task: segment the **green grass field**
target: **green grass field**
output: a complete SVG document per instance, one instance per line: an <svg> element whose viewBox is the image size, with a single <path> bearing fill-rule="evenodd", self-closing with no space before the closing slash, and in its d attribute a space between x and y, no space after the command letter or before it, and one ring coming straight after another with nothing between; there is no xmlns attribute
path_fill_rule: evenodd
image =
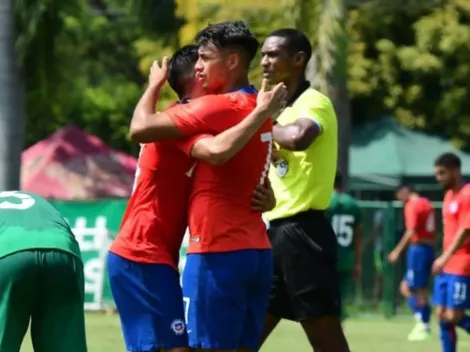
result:
<svg viewBox="0 0 470 352"><path fill-rule="evenodd" d="M433 338L430 342L411 343L406 340L407 334L412 327L412 320L403 318L387 321L376 318L363 318L346 321L345 330L353 352L370 352L374 351L387 352L440 352L439 344L436 327L433 327ZM124 352L125 350L122 340L119 321L116 315L112 316L96 313L87 315L87 324L89 352ZM266 352L306 352L310 351L306 338L298 325L293 323L285 322L276 330L261 351ZM470 337L464 333L459 332L459 351L470 351ZM26 352L33 352L28 335L21 351Z"/></svg>

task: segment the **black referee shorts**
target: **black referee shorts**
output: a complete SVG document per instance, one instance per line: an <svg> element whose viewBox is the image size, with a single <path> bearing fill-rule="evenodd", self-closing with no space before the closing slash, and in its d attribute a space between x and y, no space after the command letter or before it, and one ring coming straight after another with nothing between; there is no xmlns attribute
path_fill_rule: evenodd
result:
<svg viewBox="0 0 470 352"><path fill-rule="evenodd" d="M335 234L323 211L310 210L287 218L270 221L269 236L273 247L274 263L274 275L271 295L269 303L268 312L277 317L297 321L320 318L326 316L340 316L341 308L341 299L338 274L336 269L337 257L337 242Z"/></svg>

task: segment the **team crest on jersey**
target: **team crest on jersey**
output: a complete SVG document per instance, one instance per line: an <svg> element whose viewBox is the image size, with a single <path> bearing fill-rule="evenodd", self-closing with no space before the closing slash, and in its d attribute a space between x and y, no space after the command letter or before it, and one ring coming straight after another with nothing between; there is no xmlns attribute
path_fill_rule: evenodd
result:
<svg viewBox="0 0 470 352"><path fill-rule="evenodd" d="M455 201L454 201L450 203L449 207L449 211L451 214L455 214L458 210L458 206L459 207L457 202Z"/></svg>
<svg viewBox="0 0 470 352"><path fill-rule="evenodd" d="M287 161L281 159L277 161L274 164L276 172L279 177L282 178L286 175L289 169L289 167Z"/></svg>
<svg viewBox="0 0 470 352"><path fill-rule="evenodd" d="M175 319L171 324L171 328L174 332L177 335L181 335L184 333L185 329L185 322L180 319Z"/></svg>

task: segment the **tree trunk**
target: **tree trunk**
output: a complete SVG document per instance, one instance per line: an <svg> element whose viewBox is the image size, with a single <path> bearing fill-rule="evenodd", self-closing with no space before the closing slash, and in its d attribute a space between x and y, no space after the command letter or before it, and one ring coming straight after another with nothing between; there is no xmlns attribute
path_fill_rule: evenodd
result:
<svg viewBox="0 0 470 352"><path fill-rule="evenodd" d="M19 71L16 60L15 47L15 36L13 14L13 0L0 0L0 191L5 190L14 190L19 189L20 183L21 153L23 148L24 128L24 88L19 79Z"/></svg>

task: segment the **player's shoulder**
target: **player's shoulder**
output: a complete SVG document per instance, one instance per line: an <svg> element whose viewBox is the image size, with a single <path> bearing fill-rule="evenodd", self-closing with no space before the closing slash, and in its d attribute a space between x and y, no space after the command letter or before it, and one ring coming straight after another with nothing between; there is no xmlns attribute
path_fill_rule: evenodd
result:
<svg viewBox="0 0 470 352"><path fill-rule="evenodd" d="M192 100L187 104L189 109L203 109L209 111L216 111L220 112L227 111L236 110L240 103L236 96L233 96L233 93L227 93L229 94L208 95Z"/></svg>
<svg viewBox="0 0 470 352"><path fill-rule="evenodd" d="M311 87L305 90L294 103L295 105L304 106L321 106L327 108L332 108L333 106L331 101L329 97L317 90Z"/></svg>
<svg viewBox="0 0 470 352"><path fill-rule="evenodd" d="M427 197L421 196L417 199L419 199L419 203L424 207L427 208L431 208L433 207L432 203Z"/></svg>
<svg viewBox="0 0 470 352"><path fill-rule="evenodd" d="M358 202L356 198L355 198L351 195L347 193L342 193L342 198L343 196L344 200L350 204L354 204L354 205L358 204Z"/></svg>
<svg viewBox="0 0 470 352"><path fill-rule="evenodd" d="M463 196L465 197L469 197L470 195L470 184L465 184L462 188L459 193Z"/></svg>
<svg viewBox="0 0 470 352"><path fill-rule="evenodd" d="M353 208L359 207L359 203L358 202L354 197L347 193L341 192L335 192L337 198L337 202L339 202L344 205L348 207Z"/></svg>
<svg viewBox="0 0 470 352"><path fill-rule="evenodd" d="M252 109L256 104L257 93L246 93L238 91L234 91L236 92L232 92L228 93L222 95L227 101L230 104L234 107L241 109L245 108L249 108Z"/></svg>

